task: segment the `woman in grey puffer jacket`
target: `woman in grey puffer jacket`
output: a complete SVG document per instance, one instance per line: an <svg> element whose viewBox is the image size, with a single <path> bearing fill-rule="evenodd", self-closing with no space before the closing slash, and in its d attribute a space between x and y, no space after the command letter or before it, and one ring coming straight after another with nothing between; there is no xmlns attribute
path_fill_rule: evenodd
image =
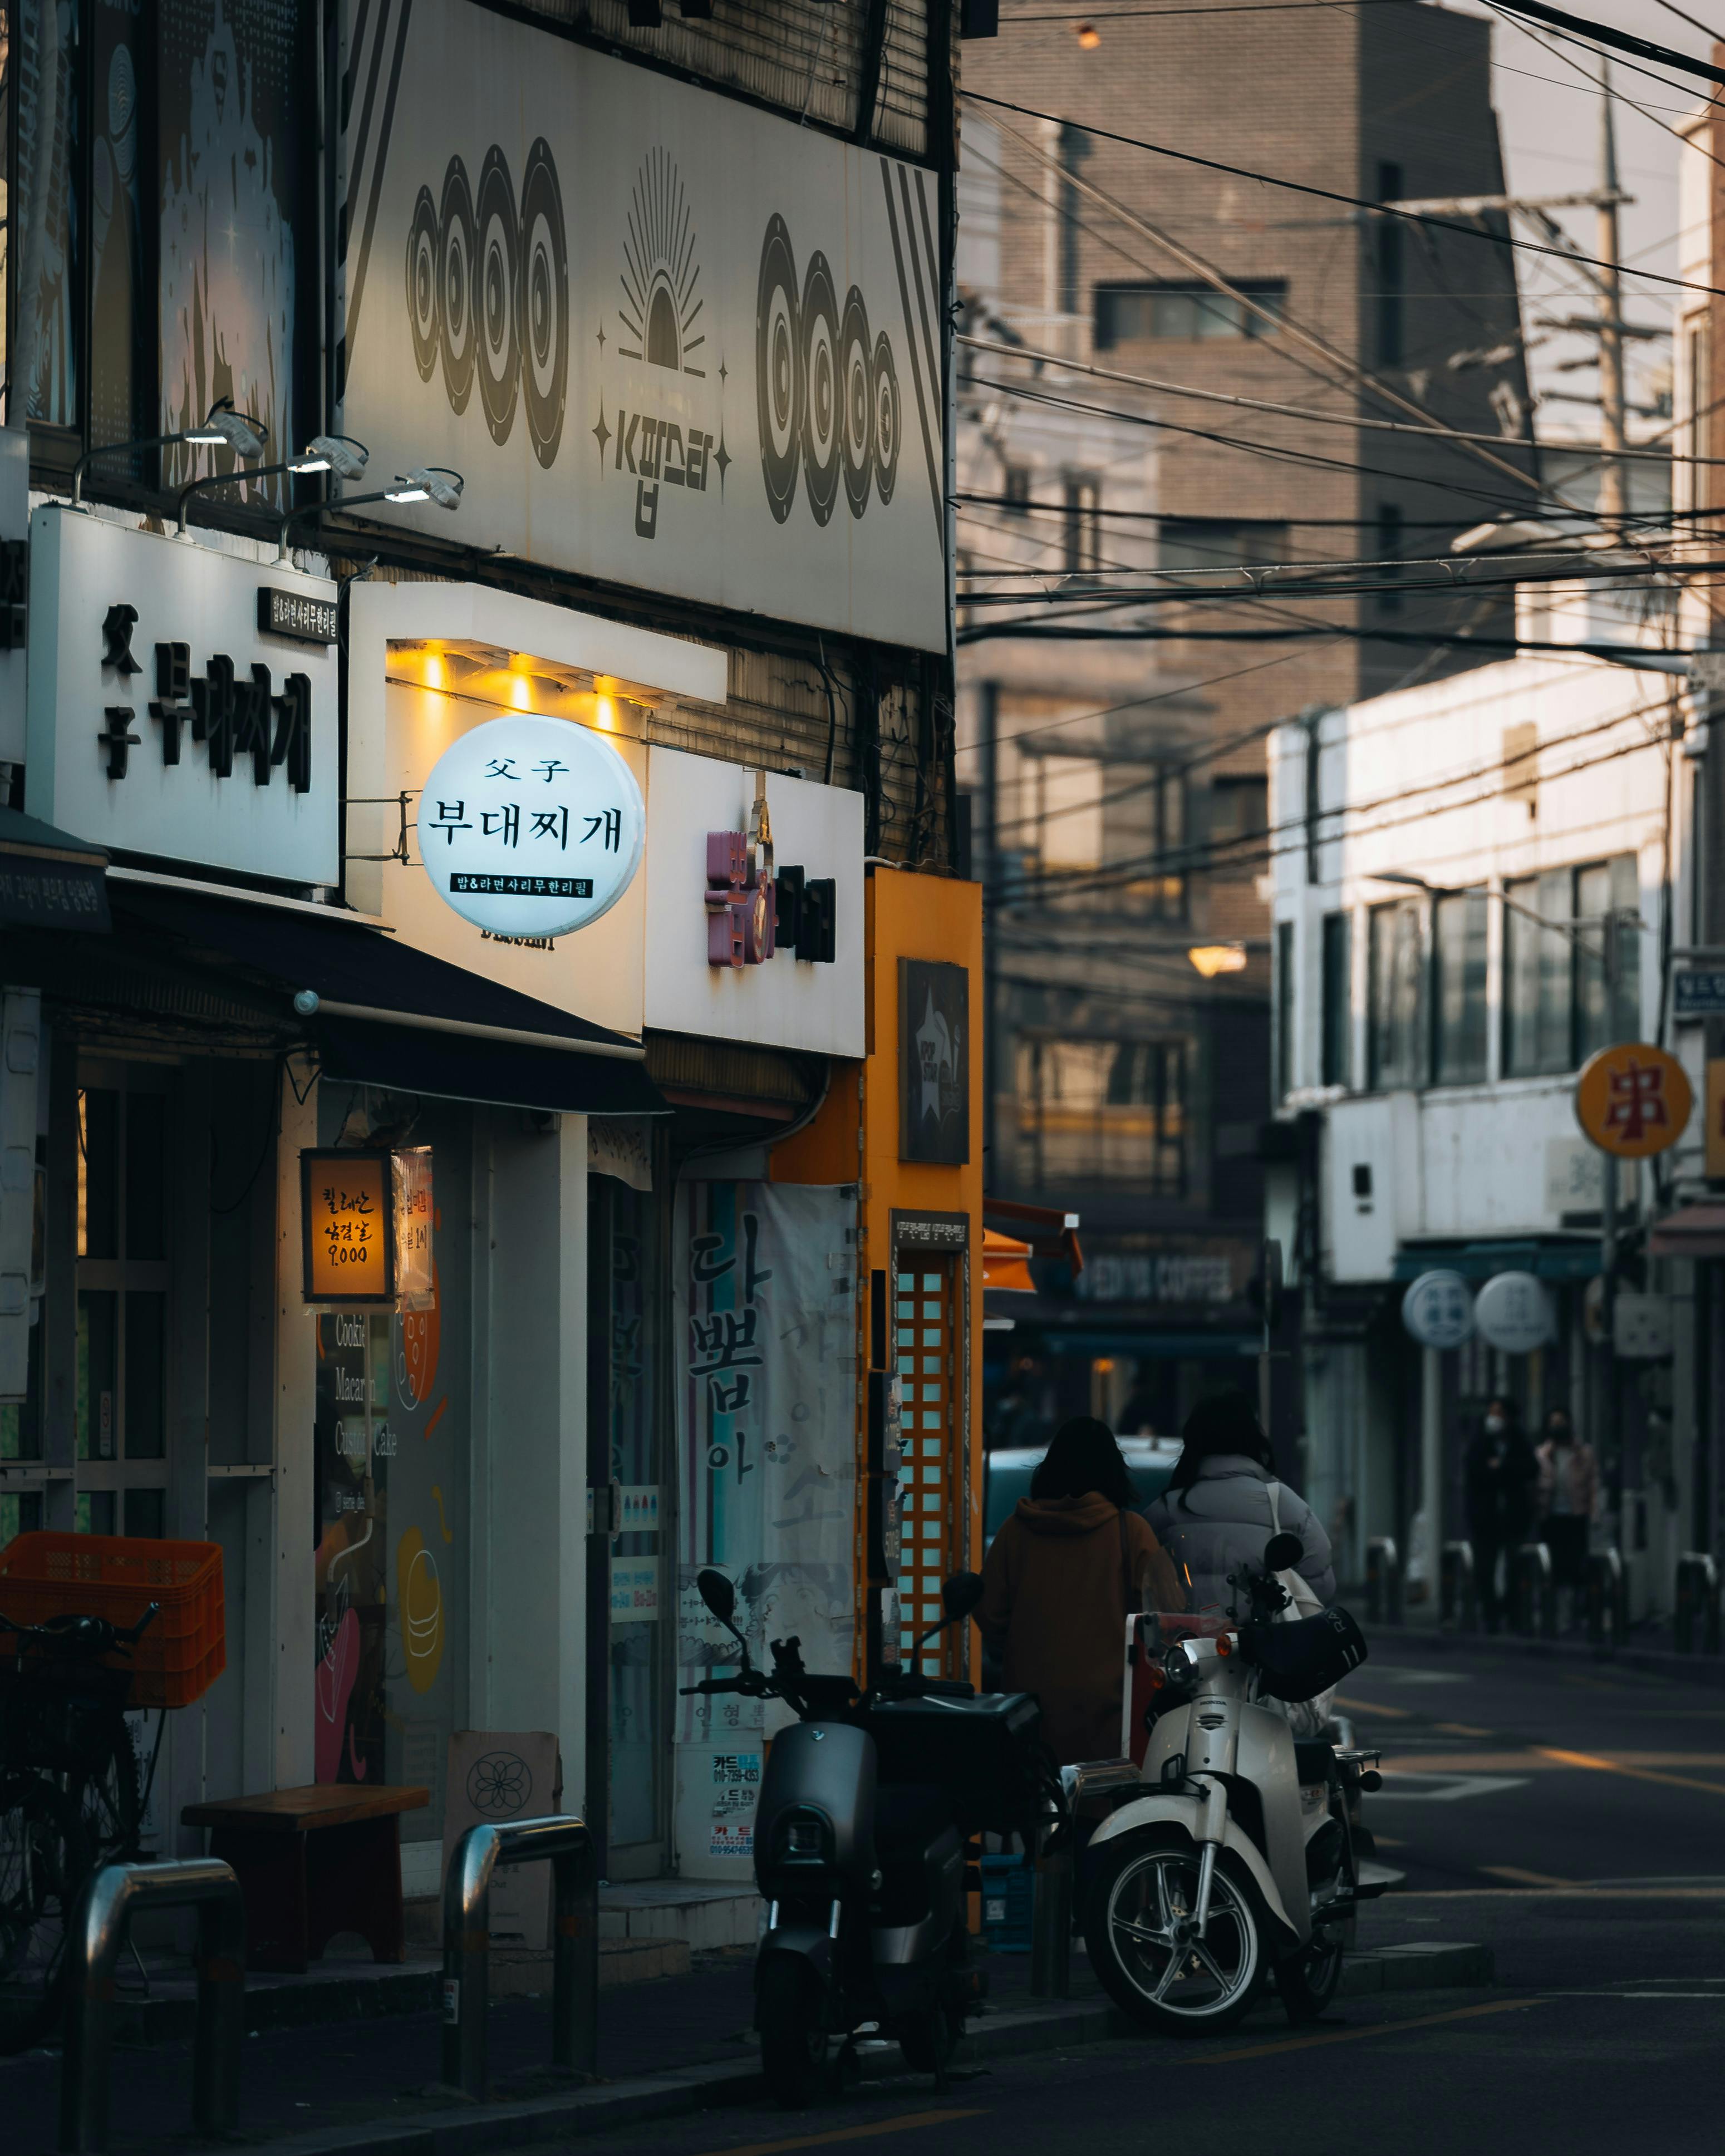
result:
<svg viewBox="0 0 1725 2156"><path fill-rule="evenodd" d="M1245 1394L1232 1389L1198 1403L1182 1431L1185 1446L1165 1494L1148 1508L1147 1517L1166 1550L1189 1580L1189 1609L1229 1609L1236 1598L1227 1576L1245 1563L1261 1563L1266 1545L1276 1528L1269 1485L1276 1479L1271 1448ZM1309 1507L1286 1483L1277 1484L1275 1510L1281 1531L1298 1536L1305 1551L1297 1569L1327 1606L1335 1599L1336 1584L1328 1537Z"/></svg>

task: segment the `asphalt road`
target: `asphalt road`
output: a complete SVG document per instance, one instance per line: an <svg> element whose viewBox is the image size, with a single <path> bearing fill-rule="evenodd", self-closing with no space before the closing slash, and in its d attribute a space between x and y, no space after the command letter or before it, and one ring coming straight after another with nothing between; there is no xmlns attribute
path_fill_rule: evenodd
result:
<svg viewBox="0 0 1725 2156"><path fill-rule="evenodd" d="M999 2156L1003 2148L1129 2156L1168 2148L1317 2156L1370 2148L1390 2156L1472 2156L1472 2151L1598 2156L1657 2148L1662 2156L1712 2156L1725 2145L1725 1691L1582 1664L1533 1662L1486 1650L1425 1651L1401 1644L1381 1647L1346 1689L1359 1740L1384 1746L1386 1787L1368 1809L1384 1859L1406 1870L1409 1887L1373 1912L1361 1944L1416 1938L1490 1941L1499 1979L1491 1990L1391 1995L1345 2004L1316 2026L1294 2031L1272 2001L1230 2035L1203 2043L1138 2039L1001 2063L955 2078L944 2097L915 2077L864 2087L801 2115L752 2105L580 2142L593 2156L782 2156L824 2147L911 2156Z"/></svg>

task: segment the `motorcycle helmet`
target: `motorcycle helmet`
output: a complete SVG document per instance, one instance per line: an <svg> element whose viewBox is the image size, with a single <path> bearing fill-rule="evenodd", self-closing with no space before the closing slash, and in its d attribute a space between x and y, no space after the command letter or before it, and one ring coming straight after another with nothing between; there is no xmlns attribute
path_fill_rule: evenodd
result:
<svg viewBox="0 0 1725 2156"><path fill-rule="evenodd" d="M1332 1608L1294 1623L1254 1622L1240 1627L1241 1645L1247 1656L1259 1667L1263 1692L1287 1703L1307 1702L1334 1686L1367 1658L1367 1645L1356 1622L1344 1609Z"/></svg>

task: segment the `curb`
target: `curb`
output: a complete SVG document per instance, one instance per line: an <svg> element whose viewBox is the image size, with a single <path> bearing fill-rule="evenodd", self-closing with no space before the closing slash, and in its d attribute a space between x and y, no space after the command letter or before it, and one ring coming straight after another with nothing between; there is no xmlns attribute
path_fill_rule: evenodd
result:
<svg viewBox="0 0 1725 2156"><path fill-rule="evenodd" d="M1594 1647L1582 1640L1548 1640L1509 1633L1463 1632L1411 1625L1368 1624L1363 1628L1368 1642L1381 1638L1386 1644L1426 1645L1444 1652L1476 1650L1507 1653L1530 1659L1569 1661L1608 1669L1612 1667L1707 1685L1725 1686L1725 1656L1630 1645L1617 1650Z"/></svg>
<svg viewBox="0 0 1725 2156"><path fill-rule="evenodd" d="M453 2107L398 2124L382 2123L269 2143L269 2156L488 2156L490 2152L585 2137L624 2127L765 2098L764 2082L752 2060L715 2066L696 2067L515 2102ZM967 2035L954 2057L958 2067L1143 2034L1106 2001L1058 2002L993 2017ZM1338 1992L1344 1998L1491 1984L1495 1973L1490 1946L1418 1943L1372 1950L1349 1958ZM860 2079L880 2080L903 2072L895 2046L860 2059Z"/></svg>

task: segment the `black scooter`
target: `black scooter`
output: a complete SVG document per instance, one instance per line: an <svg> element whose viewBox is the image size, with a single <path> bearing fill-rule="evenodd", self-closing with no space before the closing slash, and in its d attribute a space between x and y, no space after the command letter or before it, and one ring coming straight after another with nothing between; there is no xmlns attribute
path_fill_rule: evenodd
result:
<svg viewBox="0 0 1725 2156"><path fill-rule="evenodd" d="M919 1639L910 1666L860 1692L850 1676L808 1673L796 1638L772 1642L773 1673L757 1671L734 1619L735 1589L722 1573L703 1568L696 1581L704 1604L738 1640L742 1670L685 1690L783 1699L800 1718L773 1740L756 1815L753 1865L768 1917L756 1966L756 2017L766 2081L781 2104L800 2107L839 2080L861 2035L895 2038L912 2070L933 2072L940 2087L966 2016L985 1994L986 1972L973 1964L965 1896L981 1884L968 1843L979 1832L1032 1832L1049 1776L1035 1699L1025 1693L976 1696L968 1682L921 1676L916 1660L927 1640L972 1614L983 1592L978 1575L957 1573L942 1589L943 1620ZM829 2072L833 2039L841 2046Z"/></svg>

